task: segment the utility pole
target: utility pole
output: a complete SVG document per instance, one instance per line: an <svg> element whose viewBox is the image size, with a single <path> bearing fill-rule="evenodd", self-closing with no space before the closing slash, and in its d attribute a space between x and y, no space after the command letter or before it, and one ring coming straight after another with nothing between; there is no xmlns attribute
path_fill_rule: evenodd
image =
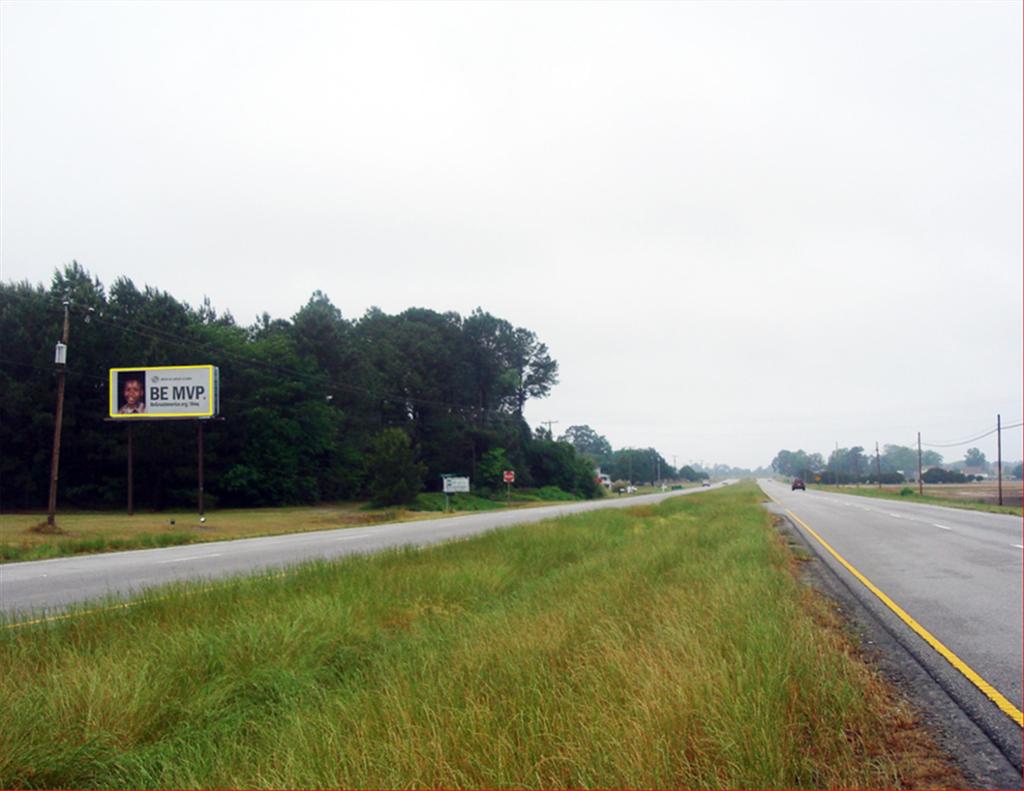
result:
<svg viewBox="0 0 1024 791"><path fill-rule="evenodd" d="M922 464L921 436L920 432L917 433L918 447L918 474L919 494L923 496Z"/></svg>
<svg viewBox="0 0 1024 791"><path fill-rule="evenodd" d="M880 478L881 474L880 469L880 465L879 446L876 440L876 473L878 488L881 489L881 482Z"/></svg>
<svg viewBox="0 0 1024 791"><path fill-rule="evenodd" d="M47 527L52 530L56 531L56 503L63 410L66 373L66 356L69 337L69 303L66 299L63 303L64 311L62 341L57 344L55 352L55 361L58 373L57 392L57 399L52 457L48 508Z"/></svg>
<svg viewBox="0 0 1024 791"><path fill-rule="evenodd" d="M1001 458L1001 415L997 414L997 468L998 490L998 503L1001 507L1003 504L1002 467Z"/></svg>
<svg viewBox="0 0 1024 791"><path fill-rule="evenodd" d="M539 421L543 425L548 425L548 432L551 440L554 440L553 432L551 426L554 424L560 422L557 420L551 420L547 421Z"/></svg>

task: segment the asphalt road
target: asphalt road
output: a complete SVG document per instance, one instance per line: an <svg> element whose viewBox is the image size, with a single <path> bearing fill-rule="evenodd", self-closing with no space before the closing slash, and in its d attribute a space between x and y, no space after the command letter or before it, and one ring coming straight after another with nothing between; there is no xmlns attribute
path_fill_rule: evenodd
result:
<svg viewBox="0 0 1024 791"><path fill-rule="evenodd" d="M440 519L311 532L171 547L12 563L0 565L0 611L17 619L57 611L70 605L99 599L109 595L128 596L162 584L191 579L213 579L264 569L280 568L313 559L373 552L404 545L424 545L462 538L490 530L604 508L627 507L656 503L668 497L695 494L709 490L703 487L657 494L610 498L533 508L470 514Z"/></svg>
<svg viewBox="0 0 1024 791"><path fill-rule="evenodd" d="M811 535L812 529L865 578L950 651L967 668L1009 702L1019 717L1022 701L1024 626L1022 579L1022 521L1020 517L814 491L795 491L774 481L761 480L760 487L797 520L791 520L817 554L889 630L983 731L990 736L1019 771L1021 764L1021 727L1001 708L966 673L918 635Z"/></svg>

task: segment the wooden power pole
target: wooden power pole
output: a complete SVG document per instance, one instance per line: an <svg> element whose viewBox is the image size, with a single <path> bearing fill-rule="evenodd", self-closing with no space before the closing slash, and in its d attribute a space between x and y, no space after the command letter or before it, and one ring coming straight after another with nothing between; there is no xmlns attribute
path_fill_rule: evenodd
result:
<svg viewBox="0 0 1024 791"><path fill-rule="evenodd" d="M997 468L998 490L998 503L1001 507L1003 504L1002 465L1001 460L1001 415L997 414Z"/></svg>
<svg viewBox="0 0 1024 791"><path fill-rule="evenodd" d="M57 399L52 456L48 507L47 526L52 529L56 529L56 504L62 424L66 371L66 356L69 339L69 303L65 300L62 339L56 348L55 361L58 368Z"/></svg>
<svg viewBox="0 0 1024 791"><path fill-rule="evenodd" d="M918 447L918 473L919 495L923 495L922 463L921 436L920 432L917 433Z"/></svg>

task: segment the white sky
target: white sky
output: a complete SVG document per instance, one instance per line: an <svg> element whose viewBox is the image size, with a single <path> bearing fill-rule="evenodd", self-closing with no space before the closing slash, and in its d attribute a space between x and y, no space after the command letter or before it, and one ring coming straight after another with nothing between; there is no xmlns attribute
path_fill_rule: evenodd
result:
<svg viewBox="0 0 1024 791"><path fill-rule="evenodd" d="M1017 2L643 3L15 2L0 3L0 259L2 279L49 283L53 270L75 258L109 287L122 273L196 305L206 296L246 324L262 311L287 319L321 288L349 319L375 305L393 314L413 305L468 314L476 305L537 333L561 365L561 382L549 398L528 406L529 421L556 420L555 431L587 423L617 446L655 446L671 460L766 465L780 448L823 452L854 444L958 441L1022 417L1022 5ZM1004 458L1021 458L1021 428L1004 434ZM994 436L975 443L994 460ZM949 461L961 458L967 446L941 450Z"/></svg>

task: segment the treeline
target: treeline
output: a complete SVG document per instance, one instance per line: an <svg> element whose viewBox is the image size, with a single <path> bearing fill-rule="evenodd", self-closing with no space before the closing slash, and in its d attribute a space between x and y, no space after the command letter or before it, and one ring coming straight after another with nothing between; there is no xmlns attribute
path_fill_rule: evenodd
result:
<svg viewBox="0 0 1024 791"><path fill-rule="evenodd" d="M772 469L780 475L803 478L827 484L858 483L900 483L917 479L919 459L917 449L887 443L878 455L867 454L862 446L834 449L826 461L820 453L808 453L802 450L781 450L772 461ZM964 461L956 462L944 467L943 456L934 450L926 450L921 453L920 461L922 472L921 478L926 483L960 483L981 479L980 475L966 474L955 468L973 468L988 472L989 468L984 455L976 448L971 448L966 452Z"/></svg>
<svg viewBox="0 0 1024 791"><path fill-rule="evenodd" d="M676 469L654 448L625 448L614 451L609 440L588 425L575 425L568 428L558 441L572 445L578 453L586 457L612 479L633 483L644 483L653 484L658 481L677 480L695 481L708 478L708 474L688 466Z"/></svg>
<svg viewBox="0 0 1024 791"><path fill-rule="evenodd" d="M863 446L855 446L848 448L837 448L830 453L827 460L819 453L808 453L801 449L796 451L780 450L771 463L772 469L778 474L790 477L798 477L827 484L865 482L900 483L917 477L918 455L916 449L887 443L877 457L873 454L867 455ZM923 452L921 461L924 469L942 464L943 458L939 453L929 450Z"/></svg>
<svg viewBox="0 0 1024 791"><path fill-rule="evenodd" d="M220 366L222 420L205 426L206 499L221 505L275 505L373 497L381 501L408 498L410 489L439 490L442 474L470 475L474 488L499 487L501 469L515 469L518 487L555 486L578 497L598 495L591 461L542 431L532 432L522 415L527 400L546 396L557 382L558 364L533 332L478 309L468 317L416 308L392 316L372 307L361 319L349 320L319 291L288 321L264 314L251 326L242 326L206 301L196 309L149 285L140 290L127 276L107 288L75 262L56 272L50 286L0 283L0 383L4 392L0 408L0 508L44 508L48 493L56 382L53 349L61 334L64 300L70 304L71 319L59 488L61 505L110 507L124 504L126 496L126 426L108 422L108 368L204 364ZM135 500L138 506L160 509L196 503L196 424L185 421L134 424Z"/></svg>
<svg viewBox="0 0 1024 791"><path fill-rule="evenodd" d="M906 446L886 444L877 456L866 452L862 446L834 449L826 460L820 453L808 453L803 450L780 450L771 463L772 470L783 476L801 478L827 484L859 483L900 483L917 480L919 458L917 450ZM920 459L922 473L921 478L924 483L962 483L982 479L984 474L995 474L995 467L977 447L966 450L963 460L945 463L942 455L933 450L923 450ZM1020 479L1024 470L1020 461L1004 463L1004 476Z"/></svg>
<svg viewBox="0 0 1024 791"><path fill-rule="evenodd" d="M626 481L632 483L654 483L658 481L692 481L704 480L712 477L717 479L755 477L762 477L771 473L768 469L760 467L753 469L722 464L715 464L706 468L698 464L674 468L655 448L625 448L614 450L607 438L588 425L571 426L559 439L572 445L614 480Z"/></svg>

